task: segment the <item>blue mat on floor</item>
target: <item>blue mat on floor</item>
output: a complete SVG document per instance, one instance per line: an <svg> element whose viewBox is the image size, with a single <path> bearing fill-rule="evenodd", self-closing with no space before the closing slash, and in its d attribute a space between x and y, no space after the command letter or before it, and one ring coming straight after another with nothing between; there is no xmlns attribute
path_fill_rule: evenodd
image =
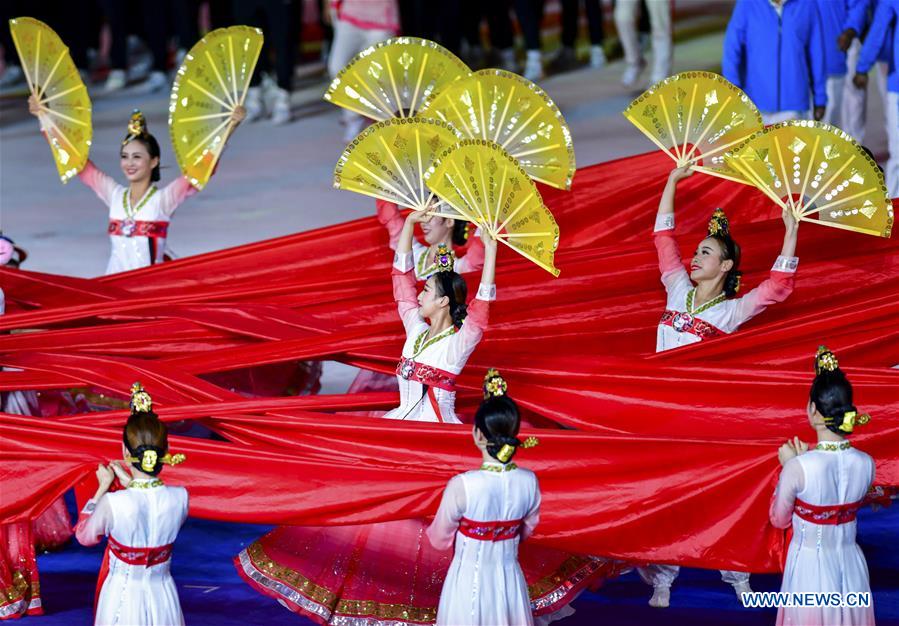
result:
<svg viewBox="0 0 899 626"><path fill-rule="evenodd" d="M276 602L253 591L238 576L230 560L241 550L270 529L266 526L224 523L190 519L176 541L172 568L187 624L232 626L292 624L306 626L314 622L293 615ZM665 622L665 626L760 626L774 624L776 609L743 609L730 586L722 582L718 572L685 568L672 590L671 608L654 610L646 605L651 590L633 573L609 582L598 593L585 593L574 603L577 613L561 623L565 626L640 626ZM102 552L100 547L87 549L73 543L61 551L39 556L42 594L46 616L25 619L37 626L74 626L91 624L94 593ZM877 622L881 626L899 626L899 508L899 504L876 513L866 509L859 513L859 539L870 569ZM752 587L758 591L777 591L781 577L772 575L752 576Z"/></svg>

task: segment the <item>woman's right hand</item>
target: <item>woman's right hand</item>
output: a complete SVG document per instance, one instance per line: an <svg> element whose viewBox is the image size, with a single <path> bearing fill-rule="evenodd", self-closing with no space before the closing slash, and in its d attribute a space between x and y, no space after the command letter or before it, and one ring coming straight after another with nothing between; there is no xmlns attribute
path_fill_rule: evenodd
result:
<svg viewBox="0 0 899 626"><path fill-rule="evenodd" d="M412 211L406 218L407 223L416 224L426 222L430 220L431 216L425 211Z"/></svg>
<svg viewBox="0 0 899 626"><path fill-rule="evenodd" d="M28 98L28 109L30 114L37 116L41 113L41 107L39 102L36 96L32 94Z"/></svg>
<svg viewBox="0 0 899 626"><path fill-rule="evenodd" d="M694 171L691 169L691 165L684 165L686 166L674 168L669 175L669 181L676 183L683 179L687 178L693 175Z"/></svg>
<svg viewBox="0 0 899 626"><path fill-rule="evenodd" d="M127 488L131 481L131 475L122 465L122 461L115 461L110 464L110 467L118 479L120 484L123 488Z"/></svg>
<svg viewBox="0 0 899 626"><path fill-rule="evenodd" d="M108 491L115 477L114 471L104 464L98 464L96 472L96 476L99 486L98 492L101 491Z"/></svg>

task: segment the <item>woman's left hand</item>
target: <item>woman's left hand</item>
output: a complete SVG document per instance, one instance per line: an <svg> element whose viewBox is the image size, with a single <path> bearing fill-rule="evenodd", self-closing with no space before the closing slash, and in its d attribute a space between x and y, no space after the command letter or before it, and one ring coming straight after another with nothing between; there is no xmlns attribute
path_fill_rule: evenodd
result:
<svg viewBox="0 0 899 626"><path fill-rule="evenodd" d="M482 227L479 230L479 236L486 250L487 249L495 249L497 246L497 240L488 233L486 228Z"/></svg>
<svg viewBox="0 0 899 626"><path fill-rule="evenodd" d="M786 463L796 456L796 451L791 444L792 443L788 441L778 448L778 457L779 461L782 466L786 465Z"/></svg>
<svg viewBox="0 0 899 626"><path fill-rule="evenodd" d="M246 115L246 108L241 105L236 105L232 112L231 111L230 120L234 126L239 125L245 119Z"/></svg>
<svg viewBox="0 0 899 626"><path fill-rule="evenodd" d="M791 210L784 208L782 211L782 219L784 223L786 233L792 235L798 232L799 222L793 214Z"/></svg>

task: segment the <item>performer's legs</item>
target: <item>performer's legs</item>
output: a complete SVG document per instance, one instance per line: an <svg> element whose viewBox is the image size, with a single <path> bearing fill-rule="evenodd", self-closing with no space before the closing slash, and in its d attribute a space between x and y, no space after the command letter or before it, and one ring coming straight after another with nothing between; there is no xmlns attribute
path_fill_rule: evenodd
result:
<svg viewBox="0 0 899 626"><path fill-rule="evenodd" d="M737 595L738 599L742 599L742 594L752 592L749 582L750 578L750 574L746 572L741 572L722 570L720 572L723 581L731 585Z"/></svg>
<svg viewBox="0 0 899 626"><path fill-rule="evenodd" d="M661 608L669 607L670 597L670 587L676 579L679 573L680 567L673 565L651 564L644 567L637 568L637 572L645 583L653 586L654 592L652 597L649 602L650 606Z"/></svg>
<svg viewBox="0 0 899 626"><path fill-rule="evenodd" d="M842 110L842 100L845 89L845 74L838 76L829 76L826 83L827 103L824 116L821 121L838 127L843 129L841 116Z"/></svg>
<svg viewBox="0 0 899 626"><path fill-rule="evenodd" d="M639 6L639 0L617 0L614 12L614 19L619 38L624 52L626 68L622 76L622 83L626 86L634 86L645 64L639 42L637 30L637 13Z"/></svg>
<svg viewBox="0 0 899 626"><path fill-rule="evenodd" d="M899 196L899 93L890 91L887 95L887 102L885 114L886 121L889 152L889 158L886 164L885 171L887 190L892 198Z"/></svg>
<svg viewBox="0 0 899 626"><path fill-rule="evenodd" d="M646 3L648 9L652 34L653 66L650 82L655 83L669 76L672 70L672 42L671 5L668 0L652 0Z"/></svg>
<svg viewBox="0 0 899 626"><path fill-rule="evenodd" d="M864 143L865 135L867 96L867 89L857 89L852 81L855 72L862 43L856 37L847 52L847 74L844 81L840 117L842 124L841 128L855 139L858 143Z"/></svg>

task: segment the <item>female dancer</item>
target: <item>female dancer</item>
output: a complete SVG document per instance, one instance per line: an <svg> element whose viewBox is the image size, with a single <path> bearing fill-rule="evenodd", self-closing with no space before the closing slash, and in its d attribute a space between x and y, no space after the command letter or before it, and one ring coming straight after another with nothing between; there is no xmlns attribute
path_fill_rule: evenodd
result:
<svg viewBox="0 0 899 626"><path fill-rule="evenodd" d="M674 200L677 183L694 173L687 167L672 170L662 195L655 224L654 239L658 254L661 279L667 294L666 309L658 326L656 352L662 351L735 332L742 324L763 311L772 304L784 301L792 293L798 260L795 256L798 228L798 223L789 211L783 211L785 231L781 252L773 266L768 279L742 297L735 298L740 286L740 249L730 234L728 221L720 209L716 210L709 224L708 236L701 241L694 254L688 274L683 265L681 254L674 236ZM655 607L668 607L670 600L670 588L679 573L679 566L654 564L637 569L642 579L655 588L649 604ZM738 598L750 590L748 573L722 571L722 579L733 586Z"/></svg>
<svg viewBox="0 0 899 626"><path fill-rule="evenodd" d="M79 174L79 178L109 207L109 232L111 244L111 253L105 273L109 274L136 269L160 262L164 259L168 226L174 212L183 201L198 192L185 177L181 176L160 190L153 183L160 181L160 146L155 137L148 132L145 117L136 109L130 119L126 136L121 143L120 166L129 184L127 188L118 184L89 161ZM230 116L235 127L244 119L245 109L239 105ZM40 106L32 95L29 99L29 111L36 116L40 113Z"/></svg>
<svg viewBox="0 0 899 626"><path fill-rule="evenodd" d="M175 464L183 461L183 455L169 455L166 427L152 411L151 399L138 382L132 387L131 414L123 431L123 461L132 466L129 474L117 463L99 465L96 474L100 486L81 512L75 533L79 542L86 546L96 545L104 535L109 537L98 586L99 592L96 604L95 624L175 625L184 623L176 588L170 573L172 546L188 513L188 494L184 488L166 486L158 477L164 463ZM108 494L116 475L125 489Z"/></svg>
<svg viewBox="0 0 899 626"><path fill-rule="evenodd" d="M874 480L875 466L870 456L853 448L847 439L856 426L869 422L869 415L859 415L853 403L852 387L831 351L823 346L817 351L815 367L816 375L810 390L807 412L808 419L817 436L817 446L812 450L797 437L781 446L777 454L783 467L770 511L770 522L779 529L792 526L793 532L787 555L781 592L786 593L871 593L866 559L856 541L856 514ZM778 609L777 625L871 625L875 623L873 605L863 606L782 607Z"/></svg>
<svg viewBox="0 0 899 626"><path fill-rule="evenodd" d="M526 581L518 561L518 544L531 535L539 520L540 490L535 474L510 462L521 442L517 437L520 425L520 416L516 403L505 395L506 383L494 369L488 373L484 400L476 412L473 439L484 460L480 468L457 475L447 483L436 517L427 531L430 542L438 551L454 548L454 556L442 588L436 623L440 625L528 625L534 623Z"/></svg>

